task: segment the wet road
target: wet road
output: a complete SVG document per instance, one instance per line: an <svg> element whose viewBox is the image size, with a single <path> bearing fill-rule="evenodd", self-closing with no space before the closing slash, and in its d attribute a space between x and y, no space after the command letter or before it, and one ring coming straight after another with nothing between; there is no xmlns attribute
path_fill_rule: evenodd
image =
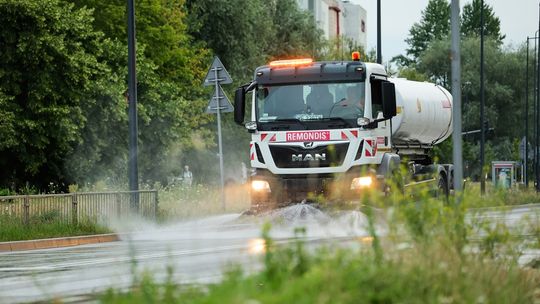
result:
<svg viewBox="0 0 540 304"><path fill-rule="evenodd" d="M242 265L246 271L254 271L260 267L260 236L263 223L270 220L274 223L271 233L272 238L279 243L287 243L292 241L294 227L307 227L306 241L308 245L316 246L321 243L358 244L357 240L367 237L366 227L368 219L361 213L353 210L329 216L308 205L296 205L261 218L255 217L243 217L238 214L229 214L174 224L163 227L155 227L150 224L140 227L138 232L124 235L121 242L105 243L66 248L5 253L0 253L0 303L25 302L58 298L70 300L84 299L84 295L102 291L110 287L121 288L128 288L134 279L134 273L139 277L142 271L150 272L158 281L164 280L167 274L167 267L172 268L175 282L192 283L205 283L219 280L224 269L230 264ZM489 209L483 210L476 217L485 217L494 221L499 219L511 225L516 225L523 221L525 216L539 214L540 206L523 206L504 212ZM377 227L378 234L385 235L385 227ZM531 252L533 257L539 253Z"/></svg>
<svg viewBox="0 0 540 304"><path fill-rule="evenodd" d="M79 296L105 290L110 287L121 288L129 287L134 277L133 273L139 276L143 270L149 272L159 281L164 280L167 274L167 267L172 267L175 281L186 283L205 283L219 280L224 269L231 264L241 265L248 271L254 271L259 267L261 243L260 237L263 223L269 220L276 222L271 231L271 235L277 243L293 242L294 227L307 227L306 240L308 244L317 244L321 242L342 242L367 236L364 227L366 220L365 216L358 212L349 212L337 215L331 218L311 206L295 206L263 218L243 217L238 214L230 214L218 216L161 227L145 226L140 231L124 235L121 242L104 243L65 248L6 253L0 254L0 303L24 302L58 298L70 300L78 300Z"/></svg>

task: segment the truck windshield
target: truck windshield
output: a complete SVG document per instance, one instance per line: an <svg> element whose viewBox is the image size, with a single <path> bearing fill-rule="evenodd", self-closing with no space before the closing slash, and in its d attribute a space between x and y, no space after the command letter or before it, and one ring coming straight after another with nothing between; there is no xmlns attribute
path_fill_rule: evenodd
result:
<svg viewBox="0 0 540 304"><path fill-rule="evenodd" d="M256 92L257 114L257 121L263 125L267 123L279 122L282 124L288 121L294 120L306 123L296 124L310 129L311 122L327 123L329 127L342 127L334 122L339 121L350 127L355 127L357 118L364 116L365 93L365 82L346 82L344 83L328 83L306 84L276 85L259 85Z"/></svg>

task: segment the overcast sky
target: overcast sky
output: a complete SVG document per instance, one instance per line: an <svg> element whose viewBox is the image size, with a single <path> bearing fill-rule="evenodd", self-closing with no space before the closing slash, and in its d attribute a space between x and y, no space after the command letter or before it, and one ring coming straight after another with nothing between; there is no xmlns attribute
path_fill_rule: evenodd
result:
<svg viewBox="0 0 540 304"><path fill-rule="evenodd" d="M414 23L420 20L422 11L427 6L428 0L381 0L382 22L382 41L383 61L389 60L394 56L400 54L405 54L405 50L408 46L403 40L408 37L409 30ZM504 42L507 45L517 45L525 41L527 36L533 36L538 28L538 0L484 0L486 4L490 5L493 9L495 14L501 20L501 32L506 35ZM377 31L376 18L376 8L377 0L352 0L350 1L361 5L367 10L367 29L368 33L367 37L368 49L376 48ZM470 2L469 0L460 0L460 7Z"/></svg>

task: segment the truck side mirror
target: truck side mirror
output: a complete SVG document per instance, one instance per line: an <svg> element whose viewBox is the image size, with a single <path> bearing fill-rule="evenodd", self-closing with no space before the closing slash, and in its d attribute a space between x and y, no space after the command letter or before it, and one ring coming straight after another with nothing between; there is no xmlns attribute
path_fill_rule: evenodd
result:
<svg viewBox="0 0 540 304"><path fill-rule="evenodd" d="M234 116L234 122L240 125L243 125L244 121L245 107L245 97L246 93L245 92L244 87L239 87L235 92Z"/></svg>
<svg viewBox="0 0 540 304"><path fill-rule="evenodd" d="M383 111L383 115L385 119L389 119L397 115L396 106L396 100L395 87L394 83L388 82L382 82L382 99Z"/></svg>

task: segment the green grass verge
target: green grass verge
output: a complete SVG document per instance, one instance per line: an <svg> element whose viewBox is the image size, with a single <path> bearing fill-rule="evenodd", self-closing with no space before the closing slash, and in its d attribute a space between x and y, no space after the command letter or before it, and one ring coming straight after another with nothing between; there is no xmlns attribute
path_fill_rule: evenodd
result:
<svg viewBox="0 0 540 304"><path fill-rule="evenodd" d="M522 188L502 189L493 187L492 183L486 182L486 191L485 195L481 195L480 190L480 183L475 183L471 182L466 184L465 189L465 195L468 199L470 207L484 207L509 206L531 204L540 204L540 195L535 191L533 187L529 187L528 189Z"/></svg>
<svg viewBox="0 0 540 304"><path fill-rule="evenodd" d="M213 187L202 185L195 185L188 187L181 185L172 186L159 189L159 215L161 220L169 220L189 218L194 218L204 216L227 213L236 213L241 212L249 208L249 193L246 185L235 184L237 185L230 185L225 188L225 204L223 205L221 201L221 190L217 187Z"/></svg>
<svg viewBox="0 0 540 304"><path fill-rule="evenodd" d="M29 219L29 225L25 225L20 217L12 217L5 215L0 215L0 242L38 239L58 237L63 237L98 234L110 233L110 230L88 219L79 221L76 225L69 223L60 220L59 215L53 211Z"/></svg>

